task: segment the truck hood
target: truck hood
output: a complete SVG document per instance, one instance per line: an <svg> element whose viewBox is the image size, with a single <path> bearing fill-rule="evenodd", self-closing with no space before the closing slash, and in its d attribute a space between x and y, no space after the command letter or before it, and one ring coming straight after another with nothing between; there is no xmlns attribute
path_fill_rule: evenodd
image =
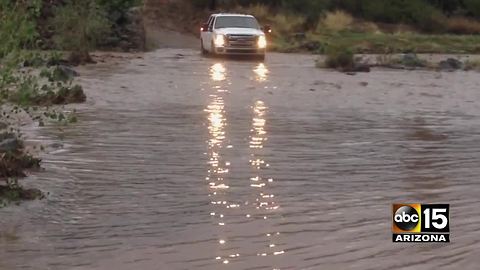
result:
<svg viewBox="0 0 480 270"><path fill-rule="evenodd" d="M217 29L214 31L218 34L222 34L227 35L227 34L234 35L264 35L264 32L260 30L251 28L220 28L222 29Z"/></svg>

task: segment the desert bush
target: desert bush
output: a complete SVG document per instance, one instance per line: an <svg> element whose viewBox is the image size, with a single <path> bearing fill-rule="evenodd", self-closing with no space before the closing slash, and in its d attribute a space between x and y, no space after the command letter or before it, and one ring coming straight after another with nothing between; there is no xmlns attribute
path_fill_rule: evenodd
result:
<svg viewBox="0 0 480 270"><path fill-rule="evenodd" d="M43 104L47 104L51 101L46 101L49 93L56 97L63 88L73 89L72 81L73 79L69 74L60 74L63 69L57 68L60 56L56 53L44 53L28 49L35 49L35 45L38 38L35 21L41 8L42 0L25 2L7 1L0 1L0 16L1 20L0 29L1 40L0 47L0 104L9 103L24 106ZM77 89L69 94L69 101L73 96L77 96ZM51 74L49 80L44 74Z"/></svg>
<svg viewBox="0 0 480 270"><path fill-rule="evenodd" d="M426 2L421 0L411 0L407 1L397 0L371 0L367 1L360 1L362 16L370 20L388 23L404 23L416 25L420 30L430 32L439 32L443 31L445 27L444 23L445 17L440 10Z"/></svg>
<svg viewBox="0 0 480 270"><path fill-rule="evenodd" d="M89 55L90 50L94 49L100 39L107 34L110 30L111 25L107 18L104 10L93 0L70 0L64 5L56 8L55 15L49 23L55 31L54 40L59 49L71 51L71 55L70 60L75 64L92 61Z"/></svg>
<svg viewBox="0 0 480 270"><path fill-rule="evenodd" d="M0 104L4 103L8 97L9 93L19 82L17 71L23 60L27 57L31 59L35 58L36 56L25 53L24 49L34 47L38 35L36 31L35 18L40 7L42 1L32 1L28 3L12 1L0 1L0 81ZM27 77L22 83L22 87L31 82L30 78Z"/></svg>
<svg viewBox="0 0 480 270"><path fill-rule="evenodd" d="M249 14L253 15L259 20L260 24L268 24L272 26L273 30L273 35L276 37L283 37L281 38L289 37L293 34L297 32L303 32L305 28L306 21L306 17L298 13L278 12L267 6L263 4L254 4L246 7L238 6L234 9L238 12Z"/></svg>
<svg viewBox="0 0 480 270"><path fill-rule="evenodd" d="M354 53L349 48L343 47L331 47L326 50L328 51L327 52L325 62L325 67L330 68L343 70L352 69L355 63L354 60Z"/></svg>
<svg viewBox="0 0 480 270"><path fill-rule="evenodd" d="M290 35L295 32L302 31L303 28L306 21L305 17L299 14L288 14L278 13L271 18L274 30L274 33Z"/></svg>
<svg viewBox="0 0 480 270"><path fill-rule="evenodd" d="M373 22L368 21L364 21L358 20L360 21L356 21L351 27L351 31L353 32L364 33L380 33L382 32L378 26L378 25Z"/></svg>
<svg viewBox="0 0 480 270"><path fill-rule="evenodd" d="M40 8L41 4L40 0L31 1L28 3L4 0L0 0L0 59L1 63L5 68L6 60L18 59L18 55L22 49L29 47L33 47L38 37L38 35L36 31L35 18Z"/></svg>
<svg viewBox="0 0 480 270"><path fill-rule="evenodd" d="M142 0L96 0L97 4L105 11L105 14L112 24L116 24L121 25L128 23L128 18L127 14L129 10L133 7L141 5ZM89 1L84 1L87 2Z"/></svg>
<svg viewBox="0 0 480 270"><path fill-rule="evenodd" d="M331 0L318 0L314 1L308 0L297 0L293 1L289 0L278 1L281 5L284 10L301 14L305 17L307 23L314 25L322 14L330 9L332 5L333 1Z"/></svg>
<svg viewBox="0 0 480 270"><path fill-rule="evenodd" d="M256 5L251 5L246 8L242 9L246 12L245 13L254 15L259 21L267 21L272 14L272 12L268 6L261 4L254 4Z"/></svg>
<svg viewBox="0 0 480 270"><path fill-rule="evenodd" d="M465 61L464 65L464 69L467 70L471 70L480 71L480 60L478 59L474 59L476 60L469 60Z"/></svg>
<svg viewBox="0 0 480 270"><path fill-rule="evenodd" d="M460 34L479 34L480 32L480 21L464 17L452 17L447 20L447 31L451 33Z"/></svg>
<svg viewBox="0 0 480 270"><path fill-rule="evenodd" d="M320 20L317 26L317 31L320 32L324 29L335 31L340 31L349 30L354 20L352 16L349 14L345 12L340 10L336 10L336 11L326 13L324 17L320 19Z"/></svg>

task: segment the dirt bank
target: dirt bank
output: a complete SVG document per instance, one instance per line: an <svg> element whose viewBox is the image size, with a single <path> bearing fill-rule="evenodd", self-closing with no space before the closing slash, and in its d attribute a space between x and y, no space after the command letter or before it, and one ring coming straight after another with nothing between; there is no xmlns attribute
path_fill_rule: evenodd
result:
<svg viewBox="0 0 480 270"><path fill-rule="evenodd" d="M164 0L148 0L144 2L144 17L145 33L146 47L150 50L161 48L195 48L199 45L199 40L193 33L193 25L197 24L200 25L197 21L198 15L193 16L194 13L198 13L191 9L182 9L174 3L182 1ZM189 7L189 5L182 5L185 7Z"/></svg>

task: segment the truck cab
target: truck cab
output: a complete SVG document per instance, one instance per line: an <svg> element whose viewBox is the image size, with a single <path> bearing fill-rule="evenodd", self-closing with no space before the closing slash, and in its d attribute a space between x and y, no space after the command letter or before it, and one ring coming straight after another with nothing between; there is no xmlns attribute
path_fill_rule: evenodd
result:
<svg viewBox="0 0 480 270"><path fill-rule="evenodd" d="M261 59L265 58L267 43L265 32L263 30L269 31L261 28L254 16L250 15L240 14L221 13L211 15L206 23L202 25L200 38L201 40L201 50L202 54L221 55L252 55Z"/></svg>

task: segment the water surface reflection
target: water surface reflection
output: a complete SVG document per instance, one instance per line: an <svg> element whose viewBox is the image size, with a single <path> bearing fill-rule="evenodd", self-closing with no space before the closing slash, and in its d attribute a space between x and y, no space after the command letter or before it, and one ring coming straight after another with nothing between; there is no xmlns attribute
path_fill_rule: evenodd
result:
<svg viewBox="0 0 480 270"><path fill-rule="evenodd" d="M0 209L0 269L51 270L158 269L232 270L313 269L477 269L480 233L479 168L480 115L479 76L472 72L438 73L423 71L390 71L374 70L370 73L351 76L314 68L312 56L272 54L264 64L241 61L227 61L200 57L197 51L160 50L117 68L116 72L94 65L82 70L80 80L88 96L87 104L77 104L79 123L66 126L47 125L39 131L41 140L54 150L42 156L46 171L32 174L32 179L23 182L51 193L46 200ZM402 247L391 243L389 210L392 202L451 203L452 241L449 245L417 245ZM171 57L180 53L184 57Z"/></svg>

